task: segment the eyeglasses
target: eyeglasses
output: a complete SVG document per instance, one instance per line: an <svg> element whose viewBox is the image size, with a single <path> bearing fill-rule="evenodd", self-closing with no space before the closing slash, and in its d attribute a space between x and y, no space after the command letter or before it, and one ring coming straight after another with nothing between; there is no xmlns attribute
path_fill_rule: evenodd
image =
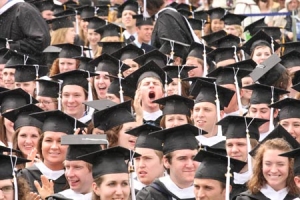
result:
<svg viewBox="0 0 300 200"><path fill-rule="evenodd" d="M52 102L48 101L40 101L38 104L48 105L52 103L56 103L58 101L50 101Z"/></svg>
<svg viewBox="0 0 300 200"><path fill-rule="evenodd" d="M4 186L1 188L0 189L3 193L8 193L12 191L13 189L14 191L14 187L12 186Z"/></svg>

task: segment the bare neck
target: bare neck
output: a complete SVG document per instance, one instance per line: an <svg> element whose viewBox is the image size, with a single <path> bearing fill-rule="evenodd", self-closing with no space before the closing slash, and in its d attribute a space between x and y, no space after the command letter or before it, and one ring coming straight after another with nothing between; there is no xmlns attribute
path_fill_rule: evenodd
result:
<svg viewBox="0 0 300 200"><path fill-rule="evenodd" d="M9 0L0 0L0 8L2 8L8 1Z"/></svg>

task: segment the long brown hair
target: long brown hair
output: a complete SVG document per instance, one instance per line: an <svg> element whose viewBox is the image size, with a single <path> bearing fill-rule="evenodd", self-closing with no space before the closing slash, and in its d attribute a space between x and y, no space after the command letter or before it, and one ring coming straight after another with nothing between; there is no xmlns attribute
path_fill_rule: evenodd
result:
<svg viewBox="0 0 300 200"><path fill-rule="evenodd" d="M4 117L0 116L0 132L1 130L0 135L0 141L3 142L7 147L8 145L8 143L6 133L6 128L4 124Z"/></svg>
<svg viewBox="0 0 300 200"><path fill-rule="evenodd" d="M53 45L66 43L65 42L66 38L66 34L69 28L61 28L56 30L55 30L51 32L51 43L49 44Z"/></svg>
<svg viewBox="0 0 300 200"><path fill-rule="evenodd" d="M266 150L279 150L285 152L287 152L291 150L290 146L284 139L280 138L276 138L267 141L261 145L258 149L256 154L254 158L255 160L253 168L253 175L251 179L249 180L248 185L248 189L249 189L251 193L255 194L259 192L260 190L267 182L263 174L263 157ZM294 161L292 158L288 158L289 162L289 171L288 176L286 182L287 187L289 190L289 194L295 195L299 194L299 190L294 182L294 174L293 169Z"/></svg>
<svg viewBox="0 0 300 200"><path fill-rule="evenodd" d="M107 135L107 139L109 143L109 147L114 147L118 145L119 133L122 128L123 128L123 125L119 125L119 126L114 127L109 130L108 130L104 133Z"/></svg>

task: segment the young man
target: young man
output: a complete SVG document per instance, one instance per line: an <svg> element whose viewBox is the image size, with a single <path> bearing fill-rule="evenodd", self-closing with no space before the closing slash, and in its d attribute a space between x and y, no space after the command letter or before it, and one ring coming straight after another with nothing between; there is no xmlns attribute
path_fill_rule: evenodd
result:
<svg viewBox="0 0 300 200"><path fill-rule="evenodd" d="M199 164L195 161L193 159L197 153L198 143L195 137L198 133L198 129L191 125L187 124L185 125L179 126L155 132L150 134L164 141L163 150L164 155L163 159L164 165L168 172L169 176L162 177L156 180L149 186L143 189L137 194L136 199L139 200L150 200L154 199L165 200L174 198L177 199L195 199L193 192L193 181L196 170Z"/></svg>
<svg viewBox="0 0 300 200"><path fill-rule="evenodd" d="M135 15L134 17L136 20L136 29L137 37L135 41L134 42L138 47L143 49L143 43L150 45L151 43L151 38L154 26L154 22L153 22L152 18L144 18L143 15Z"/></svg>

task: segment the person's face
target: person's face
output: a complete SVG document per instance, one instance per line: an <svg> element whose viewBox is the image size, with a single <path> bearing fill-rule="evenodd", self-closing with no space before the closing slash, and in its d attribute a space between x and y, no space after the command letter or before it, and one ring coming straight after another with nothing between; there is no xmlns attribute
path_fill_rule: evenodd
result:
<svg viewBox="0 0 300 200"><path fill-rule="evenodd" d="M263 62L271 56L271 49L269 47L265 46L263 46L255 48L253 53L252 60L256 62L257 64L261 64Z"/></svg>
<svg viewBox="0 0 300 200"><path fill-rule="evenodd" d="M65 175L71 189L77 193L83 194L90 193L93 180L93 179L91 170L88 169L87 164L87 163L81 160L75 160L71 161L67 160L64 162L65 170Z"/></svg>
<svg viewBox="0 0 300 200"><path fill-rule="evenodd" d="M289 171L289 162L287 157L280 156L278 155L286 152L280 150L274 149L267 149L264 153L263 155L262 166L263 175L268 185L270 185L274 190L278 191L286 187L286 182L288 177Z"/></svg>
<svg viewBox="0 0 300 200"><path fill-rule="evenodd" d="M14 127L14 123L9 120L6 118L4 118L4 125L6 129L6 132L9 133L13 134L14 132L15 131L13 125Z"/></svg>
<svg viewBox="0 0 300 200"><path fill-rule="evenodd" d="M62 90L62 107L64 112L69 115L76 118L77 119L81 118L83 116L85 109L85 105L82 103L86 101L86 96L82 87L77 85L65 85Z"/></svg>
<svg viewBox="0 0 300 200"><path fill-rule="evenodd" d="M81 19L78 21L80 21L79 25L84 32L87 33L87 30L88 22Z"/></svg>
<svg viewBox="0 0 300 200"><path fill-rule="evenodd" d="M237 29L236 29L235 25L225 25L225 26L224 30L228 33L226 34L231 34L236 36L238 37L242 36L239 34L241 34L239 30Z"/></svg>
<svg viewBox="0 0 300 200"><path fill-rule="evenodd" d="M32 150L37 148L38 143L40 136L40 135L37 128L32 126L23 126L25 127L21 127L17 137L17 145L24 156L26 157L30 154Z"/></svg>
<svg viewBox="0 0 300 200"><path fill-rule="evenodd" d="M173 182L177 185L185 186L188 187L192 185L194 178L195 172L199 165L199 162L194 161L193 159L197 153L197 149L193 150L183 149L185 150L177 150L173 152L172 153L171 163L170 164L166 158L164 158L164 166L169 169L170 169L170 176Z"/></svg>
<svg viewBox="0 0 300 200"><path fill-rule="evenodd" d="M64 58L59 58L59 73L62 73L74 70L78 69L77 68L76 59Z"/></svg>
<svg viewBox="0 0 300 200"><path fill-rule="evenodd" d="M154 26L152 25L144 25L137 27L137 34L140 42L141 41L145 43L149 43L151 39L152 34Z"/></svg>
<svg viewBox="0 0 300 200"><path fill-rule="evenodd" d="M247 145L247 139L245 138L229 138L231 139L226 139L226 149L227 155L231 158L233 158L244 162L247 161L248 152Z"/></svg>
<svg viewBox="0 0 300 200"><path fill-rule="evenodd" d="M91 46L92 46L98 45L98 41L99 43L101 39L101 35L98 33L94 32L94 29L88 29L87 32L87 39L89 42Z"/></svg>
<svg viewBox="0 0 300 200"><path fill-rule="evenodd" d="M170 128L186 124L188 123L187 116L182 114L167 114L169 115L165 115L165 125L166 127L164 128Z"/></svg>
<svg viewBox="0 0 300 200"><path fill-rule="evenodd" d="M15 80L14 76L15 72L15 69L11 68L4 68L2 72L3 83L5 88L10 89L14 89L15 85L14 84Z"/></svg>
<svg viewBox="0 0 300 200"><path fill-rule="evenodd" d="M104 99L106 98L107 90L110 85L111 82L109 77L105 75L108 75L108 72L100 71L98 71L96 72L100 75L94 77L94 87L96 91L97 95L99 99Z"/></svg>
<svg viewBox="0 0 300 200"><path fill-rule="evenodd" d="M228 106L226 107L224 107L224 112L226 113L230 113L236 111L236 108L238 108L237 99L236 89L234 84L225 84L221 85L221 86L231 90L235 91L235 93L232 98Z"/></svg>
<svg viewBox="0 0 300 200"><path fill-rule="evenodd" d="M292 66L294 67L287 68L287 69L290 75L291 74L295 72L300 70L300 66Z"/></svg>
<svg viewBox="0 0 300 200"><path fill-rule="evenodd" d="M98 186L94 181L93 184L93 190L97 196L99 196L101 200L107 200L122 199L126 200L129 199L130 192L129 179L129 175L126 173L118 173L116 174L111 174L103 175L102 178L103 178L103 182Z"/></svg>
<svg viewBox="0 0 300 200"><path fill-rule="evenodd" d="M47 20L53 19L53 11L49 10L45 10L41 12L43 18Z"/></svg>
<svg viewBox="0 0 300 200"><path fill-rule="evenodd" d="M243 78L242 79L242 87L243 87L253 84L253 79L250 77L245 77ZM251 99L252 91L253 90L243 89L242 88L243 92L243 98L248 99L246 100L250 100Z"/></svg>
<svg viewBox="0 0 300 200"><path fill-rule="evenodd" d="M66 43L68 43L73 44L74 42L74 40L76 35L75 28L68 28L66 33L65 42Z"/></svg>
<svg viewBox="0 0 300 200"><path fill-rule="evenodd" d="M28 82L15 82L15 88L20 88L24 90L26 92L32 96L34 96L35 90L35 85L36 87L35 81L32 81Z"/></svg>
<svg viewBox="0 0 300 200"><path fill-rule="evenodd" d="M124 3L124 1L122 0L110 0L111 5L114 6L116 4L120 5Z"/></svg>
<svg viewBox="0 0 300 200"><path fill-rule="evenodd" d="M153 101L163 97L163 88L162 84L158 79L150 77L146 77L148 78L144 78L140 83L140 88L139 86L142 102L143 107L144 105L148 107L156 107L158 104L151 102Z"/></svg>
<svg viewBox="0 0 300 200"><path fill-rule="evenodd" d="M127 70L123 72L124 77L126 77L138 69L139 69L139 67L138 63L135 62L131 59L126 59L122 62L126 64L130 67L128 70Z"/></svg>
<svg viewBox="0 0 300 200"><path fill-rule="evenodd" d="M123 147L129 149L133 150L136 142L137 137L136 137L132 135L124 133L138 126L136 122L127 122L129 123L124 123L122 128L119 132L118 145Z"/></svg>
<svg viewBox="0 0 300 200"><path fill-rule="evenodd" d="M67 133L59 132L46 131L45 133L44 131L44 137L42 141L42 155L44 159L44 163L45 163L47 167L47 164L51 165L55 165L57 164L61 165L65 159L68 146L69 145L61 145L61 136L67 135L65 134Z"/></svg>
<svg viewBox="0 0 300 200"><path fill-rule="evenodd" d="M292 0L290 1L292 2L288 3L287 8L289 11L297 10L299 5L299 4L298 0Z"/></svg>
<svg viewBox="0 0 300 200"><path fill-rule="evenodd" d="M195 104L193 110L192 117L194 121L194 125L198 128L202 129L208 132L210 132L215 129L217 121L217 114L216 105L212 103L208 102L201 102Z"/></svg>
<svg viewBox="0 0 300 200"><path fill-rule="evenodd" d="M222 30L223 30L224 26L224 22L219 19L215 19L211 20L211 28L212 32L216 32Z"/></svg>
<svg viewBox="0 0 300 200"><path fill-rule="evenodd" d="M162 159L158 157L158 156L155 152L155 150L147 148L136 148L135 151L141 155L140 157L136 158L135 159L135 168L139 181L146 185L149 185L156 179L163 176L164 170L164 168Z"/></svg>
<svg viewBox="0 0 300 200"><path fill-rule="evenodd" d="M186 61L185 65L189 66L193 66L198 67L189 71L188 72L189 77L202 77L203 75L203 66L198 62L197 58L193 57L188 57Z"/></svg>
<svg viewBox="0 0 300 200"><path fill-rule="evenodd" d="M271 109L269 108L267 104L251 104L248 111L249 116L255 118L260 118L270 120ZM269 129L269 122L267 122L265 123L259 127L259 131L260 133L264 133L268 131Z"/></svg>
<svg viewBox="0 0 300 200"><path fill-rule="evenodd" d="M228 59L221 61L220 61L216 63L216 67L222 67L232 64L236 63L235 59L231 58L233 59Z"/></svg>
<svg viewBox="0 0 300 200"><path fill-rule="evenodd" d="M171 80L173 80L169 85L168 83L167 92L167 96L175 95L176 94L177 96L178 92L178 78L174 78ZM180 89L181 91L181 88Z"/></svg>
<svg viewBox="0 0 300 200"><path fill-rule="evenodd" d="M14 190L13 183L11 179L7 179L3 180L0 180L0 189L1 187L0 194L0 200L14 200Z"/></svg>
<svg viewBox="0 0 300 200"><path fill-rule="evenodd" d="M210 179L201 179L195 178L194 181L194 192L196 200L225 200L225 196L226 192L225 188L222 188L221 183L221 182L216 180Z"/></svg>
<svg viewBox="0 0 300 200"><path fill-rule="evenodd" d="M284 119L280 121L280 123L291 135L293 137L300 143L300 119L298 118L287 118L289 119Z"/></svg>
<svg viewBox="0 0 300 200"><path fill-rule="evenodd" d="M121 103L120 98L119 98L114 94L107 93L106 96L107 99L112 101L118 104Z"/></svg>
<svg viewBox="0 0 300 200"><path fill-rule="evenodd" d="M57 108L57 104L56 106L57 101L53 101L52 98L48 97L37 96L37 98L35 99L37 99L39 103L37 105L42 109L45 111L49 111L58 109Z"/></svg>
<svg viewBox="0 0 300 200"><path fill-rule="evenodd" d="M136 22L136 19L133 19L133 15L136 15L136 13L130 10L125 10L122 12L122 16L121 18L122 22L126 28L129 27L134 27Z"/></svg>
<svg viewBox="0 0 300 200"><path fill-rule="evenodd" d="M0 86L3 86L3 71L5 64L0 64Z"/></svg>

